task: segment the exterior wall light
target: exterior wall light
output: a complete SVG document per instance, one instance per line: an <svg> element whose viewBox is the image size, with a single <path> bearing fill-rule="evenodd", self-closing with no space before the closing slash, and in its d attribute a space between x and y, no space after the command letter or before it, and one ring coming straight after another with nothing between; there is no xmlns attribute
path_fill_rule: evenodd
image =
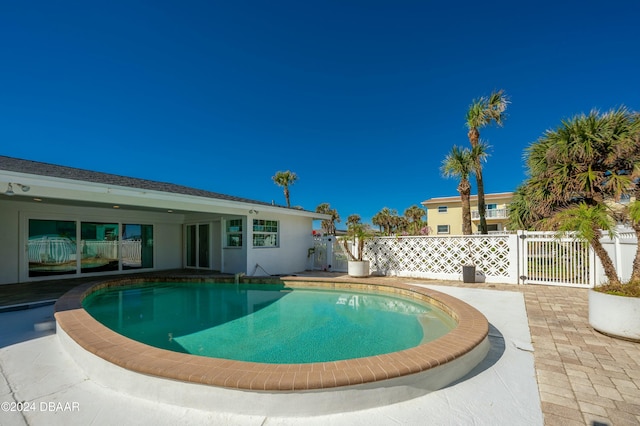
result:
<svg viewBox="0 0 640 426"><path fill-rule="evenodd" d="M5 195L10 196L16 195L13 189L13 185L15 185L21 188L22 192L27 192L31 189L30 188L29 186L18 183L8 183L8 187L6 191L5 190Z"/></svg>

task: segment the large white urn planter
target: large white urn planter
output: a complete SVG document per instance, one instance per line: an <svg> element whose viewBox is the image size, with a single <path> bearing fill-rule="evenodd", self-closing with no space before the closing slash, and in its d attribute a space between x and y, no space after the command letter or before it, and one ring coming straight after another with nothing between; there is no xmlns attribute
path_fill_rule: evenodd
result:
<svg viewBox="0 0 640 426"><path fill-rule="evenodd" d="M640 298L636 297L629 297L614 295L600 292L593 290L589 290L589 322L592 327L598 331L610 336L635 341L640 341Z"/></svg>
<svg viewBox="0 0 640 426"><path fill-rule="evenodd" d="M348 261L348 275L354 277L368 277L370 273L370 260L364 260L362 261Z"/></svg>

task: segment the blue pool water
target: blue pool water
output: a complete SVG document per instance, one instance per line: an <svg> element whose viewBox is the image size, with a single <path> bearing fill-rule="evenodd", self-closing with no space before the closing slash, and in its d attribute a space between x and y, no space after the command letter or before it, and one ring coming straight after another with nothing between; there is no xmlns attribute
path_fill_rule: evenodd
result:
<svg viewBox="0 0 640 426"><path fill-rule="evenodd" d="M412 300L380 293L366 293L332 290L289 288L279 285L182 283L147 283L143 285L113 288L94 292L83 301L84 308L97 320L122 335L159 348L210 357L279 364L321 362L371 356L407 349L442 336L455 327L455 321L435 307Z"/></svg>

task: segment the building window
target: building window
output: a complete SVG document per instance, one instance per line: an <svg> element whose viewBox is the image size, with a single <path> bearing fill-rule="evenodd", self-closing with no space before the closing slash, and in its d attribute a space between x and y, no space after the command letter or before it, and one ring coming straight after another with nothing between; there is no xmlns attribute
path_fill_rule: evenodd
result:
<svg viewBox="0 0 640 426"><path fill-rule="evenodd" d="M448 207L446 206L438 206L438 213L447 213L448 209Z"/></svg>
<svg viewBox="0 0 640 426"><path fill-rule="evenodd" d="M227 247L242 247L243 243L243 239L242 234L243 230L242 223L242 219L227 220L226 231L226 243Z"/></svg>
<svg viewBox="0 0 640 426"><path fill-rule="evenodd" d="M119 269L119 225L116 223L81 222L81 243L80 247L81 259L81 273L87 273L95 272L116 271Z"/></svg>
<svg viewBox="0 0 640 426"><path fill-rule="evenodd" d="M437 233L440 234L450 234L449 225L438 225L437 228Z"/></svg>
<svg viewBox="0 0 640 426"><path fill-rule="evenodd" d="M153 225L131 224L122 224L122 236L121 247L122 269L125 270L147 268L153 268Z"/></svg>
<svg viewBox="0 0 640 426"><path fill-rule="evenodd" d="M278 222L273 220L253 219L253 247L277 247L278 243Z"/></svg>
<svg viewBox="0 0 640 426"><path fill-rule="evenodd" d="M76 221L29 219L28 241L27 246L30 277L70 274L87 273L118 271L122 265L121 270L153 268L154 247L153 238L153 225L91 222L80 222L79 227Z"/></svg>
<svg viewBox="0 0 640 426"><path fill-rule="evenodd" d="M29 277L71 274L76 274L77 266L76 221L47 220L29 219L27 251L29 266Z"/></svg>
<svg viewBox="0 0 640 426"><path fill-rule="evenodd" d="M488 232L496 232L500 230L499 228L499 224L487 224L486 227Z"/></svg>

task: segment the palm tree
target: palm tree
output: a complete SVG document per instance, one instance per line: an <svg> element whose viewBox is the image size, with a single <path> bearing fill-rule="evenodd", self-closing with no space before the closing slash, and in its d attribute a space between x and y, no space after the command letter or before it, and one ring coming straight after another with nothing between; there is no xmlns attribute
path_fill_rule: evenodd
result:
<svg viewBox="0 0 640 426"><path fill-rule="evenodd" d="M530 176L521 187L521 197L527 203L521 201L517 211L511 210L510 218L515 220L517 215L526 227L543 228L554 224L555 220L550 220L556 213L582 203L588 206L601 208L612 217L631 222L639 242L638 252L633 264L631 281L640 281L640 214L640 208L636 204L640 198L640 115L622 108L602 114L595 110L563 121L559 128L547 131L541 138L527 149L527 163ZM636 201L627 208L606 209L614 201L618 201L623 194L635 195Z"/></svg>
<svg viewBox="0 0 640 426"><path fill-rule="evenodd" d="M384 207L381 211L375 214L372 219L372 223L377 226L379 226L381 232L385 235L390 235L391 233L393 218L393 211L388 208L389 207Z"/></svg>
<svg viewBox="0 0 640 426"><path fill-rule="evenodd" d="M361 223L361 216L358 214L351 214L353 215L349 215L346 222L348 226L351 225L353 225Z"/></svg>
<svg viewBox="0 0 640 426"><path fill-rule="evenodd" d="M505 116L505 111L509 101L503 90L500 90L496 92L492 92L490 96L477 99L472 102L466 115L466 124L469 129L468 136L472 148L476 147L480 142L480 129L492 123L502 127ZM483 234L487 234L484 186L481 164L479 158L475 165L475 169L478 197L478 207L480 218L479 231Z"/></svg>
<svg viewBox="0 0 640 426"><path fill-rule="evenodd" d="M425 210L417 205L413 205L404 211L404 216L410 223L410 233L413 235L418 235L423 223L422 219L426 214Z"/></svg>
<svg viewBox="0 0 640 426"><path fill-rule="evenodd" d="M610 285L621 285L616 269L609 255L600 242L602 235L602 230L607 231L612 238L614 234L615 226L605 207L601 204L590 206L583 202L558 212L553 218L552 223L557 225L557 230L561 232L576 231L576 236L589 242L601 262Z"/></svg>
<svg viewBox="0 0 640 426"><path fill-rule="evenodd" d="M337 210L331 208L329 203L322 203L316 207L316 213L327 214L331 216L331 219L321 221L321 226L324 232L328 235L336 235L336 229L335 222L340 223L341 220Z"/></svg>
<svg viewBox="0 0 640 426"><path fill-rule="evenodd" d="M512 200L508 207L508 221L507 225L509 229L520 230L534 230L534 224L543 218L537 216L533 205L531 197L528 196L526 185L520 185L515 192Z"/></svg>
<svg viewBox="0 0 640 426"><path fill-rule="evenodd" d="M469 180L470 174L475 173L477 165L488 155L486 154L487 146L483 143L479 143L473 149L453 147L452 150L443 161L441 169L443 176L447 177L456 177L460 179L457 189L461 196L462 210L462 227L463 235L472 235L471 215L470 202L471 186Z"/></svg>
<svg viewBox="0 0 640 426"><path fill-rule="evenodd" d="M629 214L631 222L636 234L636 238L640 241L640 178L636 184L636 189L635 193L636 199L629 207ZM630 282L640 282L640 245L636 251L632 269L632 274L630 278Z"/></svg>
<svg viewBox="0 0 640 426"><path fill-rule="evenodd" d="M284 187L284 193L287 207L290 208L290 197L289 186L293 185L298 179L297 175L293 172L288 170L283 172L279 171L272 177L273 181L279 186Z"/></svg>

